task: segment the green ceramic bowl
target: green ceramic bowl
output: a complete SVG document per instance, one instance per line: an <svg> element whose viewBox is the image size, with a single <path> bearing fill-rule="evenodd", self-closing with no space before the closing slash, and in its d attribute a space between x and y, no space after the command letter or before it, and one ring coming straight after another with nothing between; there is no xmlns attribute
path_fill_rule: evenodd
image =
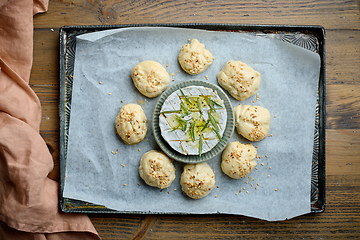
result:
<svg viewBox="0 0 360 240"><path fill-rule="evenodd" d="M154 111L152 117L152 124L153 134L157 143L162 150L164 152L171 158L181 162L194 164L206 161L213 158L222 152L229 142L234 130L235 125L233 108L231 104L230 100L226 93L218 86L208 82L194 79L195 80L186 80L172 86L171 86L161 94L155 106ZM181 88L187 87L190 86L201 86L213 89L224 102L227 114L227 118L226 127L222 137L222 141L218 142L216 146L209 151L201 155L201 158L197 155L185 155L178 152L168 145L168 143L163 139L159 125L159 115L163 104L168 97L175 91Z"/></svg>

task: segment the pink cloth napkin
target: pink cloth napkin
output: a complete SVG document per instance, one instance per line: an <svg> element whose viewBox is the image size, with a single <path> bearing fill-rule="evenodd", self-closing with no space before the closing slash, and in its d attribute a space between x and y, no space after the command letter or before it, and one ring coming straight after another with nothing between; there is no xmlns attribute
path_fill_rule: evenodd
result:
<svg viewBox="0 0 360 240"><path fill-rule="evenodd" d="M32 67L33 43L33 15L38 13L47 11L48 0L0 0L0 239L100 239L88 216L80 214L66 214L61 212L58 205L59 199L59 184L46 176L53 168L53 159L44 141L39 133L41 118L41 108L39 99L29 85L30 72Z"/></svg>

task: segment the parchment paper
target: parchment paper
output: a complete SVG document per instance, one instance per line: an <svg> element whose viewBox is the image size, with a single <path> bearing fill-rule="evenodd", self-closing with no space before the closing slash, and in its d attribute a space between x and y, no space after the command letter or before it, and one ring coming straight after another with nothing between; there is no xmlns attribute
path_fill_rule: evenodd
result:
<svg viewBox="0 0 360 240"><path fill-rule="evenodd" d="M287 43L237 32L219 32L188 29L160 28L134 28L118 29L77 36L73 90L64 189L63 197L81 200L105 206L122 212L181 213L194 213L198 214L215 213L239 214L272 221L287 219L310 212L311 171L316 104L320 65L320 58L318 54ZM157 100L144 97L136 90L129 75L133 66L142 60L154 60L165 66L169 74L174 73L172 84L189 79L202 79L217 84L216 75L230 59L242 61L261 73L261 81L258 98L254 96L241 102L231 97L233 108L241 103L262 106L268 109L272 117L270 131L271 136L260 142L255 142L259 156L257 169L252 171L247 178L238 180L229 179L220 169L221 154L207 162L215 170L216 188L205 198L198 200L191 199L182 194L179 182L184 164L175 161L176 179L168 189L162 190L148 186L139 177L138 168L141 155L152 149L159 149L152 135L151 120L154 105ZM148 119L148 132L146 138L137 145L131 146L124 144L114 131L114 121L122 106L127 103L137 103L141 105ZM202 74L191 76L182 71L177 61L179 50L191 38L197 38L215 57L212 65ZM231 141L248 142L235 131Z"/></svg>

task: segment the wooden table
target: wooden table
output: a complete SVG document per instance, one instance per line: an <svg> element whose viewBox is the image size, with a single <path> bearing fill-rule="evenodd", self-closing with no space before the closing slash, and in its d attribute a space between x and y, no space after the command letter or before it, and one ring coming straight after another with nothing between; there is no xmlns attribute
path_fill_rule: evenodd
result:
<svg viewBox="0 0 360 240"><path fill-rule="evenodd" d="M241 216L223 215L188 216L158 215L131 215L89 216L102 239L136 239L140 238L153 239L185 239L260 238L347 238L360 237L360 118L359 114L360 104L360 5L359 0L342 1L338 0L298 1L267 1L263 0L241 1L207 1L203 0L153 1L142 0L132 1L110 0L106 1L80 0L50 0L48 12L34 16L34 63L29 83L39 97L42 105L42 113L41 134L48 145L54 160L55 168L48 176L59 182L59 28L65 25L91 25L165 23L213 23L236 24L322 25L326 31L326 209L324 213L301 216L287 221L277 222L268 222Z"/></svg>

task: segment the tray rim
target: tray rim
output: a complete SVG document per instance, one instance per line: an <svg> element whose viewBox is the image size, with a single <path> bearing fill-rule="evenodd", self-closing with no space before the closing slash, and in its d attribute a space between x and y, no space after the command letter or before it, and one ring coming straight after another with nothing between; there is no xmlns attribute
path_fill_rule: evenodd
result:
<svg viewBox="0 0 360 240"><path fill-rule="evenodd" d="M318 105L317 114L319 115L318 122L318 140L319 138L317 157L318 161L316 166L317 168L317 201L311 203L311 209L310 213L321 213L325 211L325 134L326 118L325 57L325 28L320 25L275 25L271 24L267 25L247 24L216 24L194 23L185 23L181 24L171 23L163 24L127 24L105 25L87 25L65 26L61 27L59 31L60 48L59 65L60 74L59 119L59 161L60 175L59 202L61 211L67 213L106 214L166 214L160 212L122 211L118 211L106 208L106 207L73 199L64 198L63 195L66 162L65 149L65 111L66 107L65 90L67 78L66 67L66 56L68 35L74 34L75 35L82 34L81 31L92 32L118 28L139 27L166 27L189 28L208 30L244 32L261 32L266 34L286 32L290 32L294 34L298 32L303 33L312 33L317 36L318 44L318 51L321 61L318 95ZM181 215L194 215L190 213L181 213ZM173 213L174 215L180 213Z"/></svg>

